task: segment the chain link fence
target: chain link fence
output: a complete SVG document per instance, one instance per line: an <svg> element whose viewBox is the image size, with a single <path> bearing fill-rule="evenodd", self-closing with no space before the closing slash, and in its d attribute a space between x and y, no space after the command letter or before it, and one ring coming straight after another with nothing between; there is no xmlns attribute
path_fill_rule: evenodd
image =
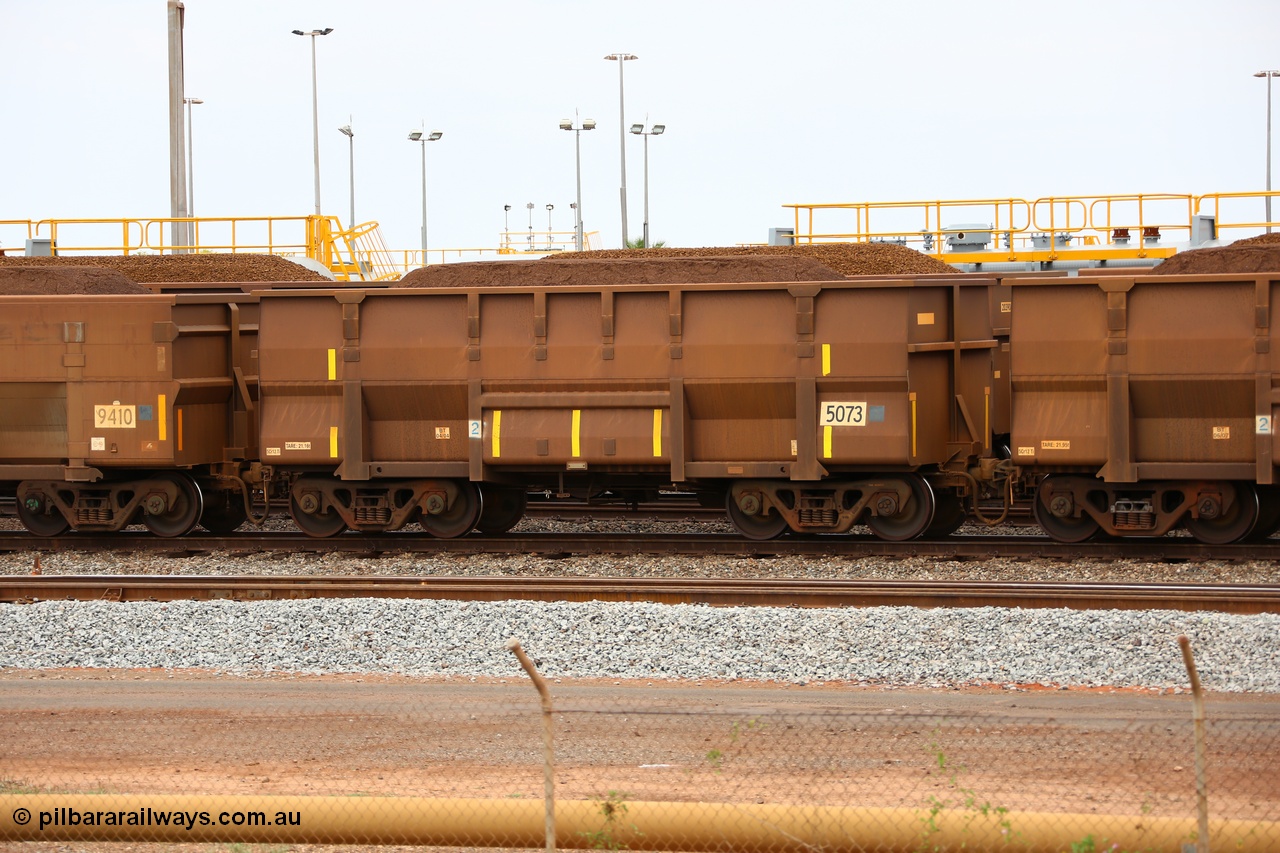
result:
<svg viewBox="0 0 1280 853"><path fill-rule="evenodd" d="M1208 838L1200 831L1195 724L1190 695L1085 694L1066 707L1052 691L909 693L865 688L552 682L546 700L524 679L422 681L362 676L223 678L195 672L7 673L0 682L0 850L116 850L111 842L152 842L160 849L285 851L312 845L548 848L618 850L897 851L1280 851L1280 722L1268 701L1208 701L1204 730Z"/></svg>

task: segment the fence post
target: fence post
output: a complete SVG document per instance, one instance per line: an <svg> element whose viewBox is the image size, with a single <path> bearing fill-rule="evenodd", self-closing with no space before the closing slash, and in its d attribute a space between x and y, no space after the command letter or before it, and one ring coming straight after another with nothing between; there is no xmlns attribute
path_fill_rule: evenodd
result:
<svg viewBox="0 0 1280 853"><path fill-rule="evenodd" d="M545 839L545 850L549 853L553 853L556 849L554 792L553 710L550 693L545 681L538 672L534 663L525 653L517 639L513 638L507 640L507 648L513 652L539 692L541 702L543 722L544 762Z"/></svg>
<svg viewBox="0 0 1280 853"><path fill-rule="evenodd" d="M1189 677L1193 694L1193 710L1195 753L1195 777L1198 813L1198 829L1195 849L1196 853L1209 853L1209 819L1206 783L1205 714L1203 696L1188 636L1180 635L1178 641Z"/></svg>

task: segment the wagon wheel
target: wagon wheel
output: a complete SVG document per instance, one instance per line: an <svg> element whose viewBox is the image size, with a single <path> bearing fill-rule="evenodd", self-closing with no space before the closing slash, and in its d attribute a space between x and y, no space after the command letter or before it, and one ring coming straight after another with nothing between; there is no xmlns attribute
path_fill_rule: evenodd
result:
<svg viewBox="0 0 1280 853"><path fill-rule="evenodd" d="M1248 540L1257 542L1264 541L1280 529L1280 490L1273 486L1256 486L1259 503L1259 518L1253 530L1248 536Z"/></svg>
<svg viewBox="0 0 1280 853"><path fill-rule="evenodd" d="M786 520L778 511L767 514L749 515L741 510L734 497L732 489L727 492L726 505L727 512L735 528L745 537L752 540L761 541L776 539L790 528Z"/></svg>
<svg viewBox="0 0 1280 853"><path fill-rule="evenodd" d="M1200 542L1217 545L1235 542L1245 538L1253 531L1259 520L1260 509L1258 495L1250 484L1239 483L1232 486L1235 492L1235 498L1229 511L1213 519L1186 517L1183 522L1186 529Z"/></svg>
<svg viewBox="0 0 1280 853"><path fill-rule="evenodd" d="M967 521L967 516L962 499L953 492L943 492L935 495L935 509L933 519L923 534L925 538L941 538L946 537L957 531Z"/></svg>
<svg viewBox="0 0 1280 853"><path fill-rule="evenodd" d="M479 532L487 534L498 534L507 532L519 523L523 517L527 506L527 494L523 488L509 487L481 487L482 509L475 526Z"/></svg>
<svg viewBox="0 0 1280 853"><path fill-rule="evenodd" d="M149 498L144 498L143 503L142 522L150 532L160 537L171 538L185 535L195 527L201 516L203 505L201 493L195 483L186 475L174 472L159 472L153 479L169 482L173 485L177 494L173 501L166 504L162 500L157 506L161 507L157 513L148 508Z"/></svg>
<svg viewBox="0 0 1280 853"><path fill-rule="evenodd" d="M459 482L457 495L452 504L443 513L435 514L423 512L419 519L419 523L426 532L438 538L457 538L470 532L476 525L482 513L483 505L479 490L470 482Z"/></svg>
<svg viewBox="0 0 1280 853"><path fill-rule="evenodd" d="M241 494L229 491L220 490L204 495L204 508L201 514L199 524L206 530L216 535L223 535L236 531L247 519L247 514Z"/></svg>
<svg viewBox="0 0 1280 853"><path fill-rule="evenodd" d="M1033 513L1037 523L1050 537L1057 541L1067 543L1077 543L1086 541L1099 532L1099 523L1086 512L1082 511L1078 517L1063 517L1055 516L1044 502L1044 496L1048 493L1042 484L1033 502Z"/></svg>
<svg viewBox="0 0 1280 853"><path fill-rule="evenodd" d="M916 475L908 475L902 479L909 486L911 494L909 500L899 506L897 512L892 515L872 515L867 517L866 524L878 538L891 541L904 541L917 538L928 530L934 518L936 505L932 489L924 479Z"/></svg>
<svg viewBox="0 0 1280 853"><path fill-rule="evenodd" d="M290 515L297 527L310 537L317 538L327 538L335 536L346 530L347 525L341 514L331 507L326 511L318 513L307 513L299 504L296 493L290 495Z"/></svg>
<svg viewBox="0 0 1280 853"><path fill-rule="evenodd" d="M65 518L49 498L41 492L33 492L21 497L17 502L16 508L18 517L25 528L34 535L46 538L56 537L66 532L71 527Z"/></svg>

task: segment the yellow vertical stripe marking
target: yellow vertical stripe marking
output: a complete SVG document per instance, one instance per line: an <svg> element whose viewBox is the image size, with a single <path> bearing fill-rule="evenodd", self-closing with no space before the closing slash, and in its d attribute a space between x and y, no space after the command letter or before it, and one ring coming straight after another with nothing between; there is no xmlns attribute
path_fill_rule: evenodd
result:
<svg viewBox="0 0 1280 853"><path fill-rule="evenodd" d="M575 409L572 413L571 448L571 455L576 458L581 455L580 441L581 409Z"/></svg>
<svg viewBox="0 0 1280 853"><path fill-rule="evenodd" d="M158 430L158 437L161 442L167 440L167 426L166 395L162 394L158 395L157 406Z"/></svg>
<svg viewBox="0 0 1280 853"><path fill-rule="evenodd" d="M911 420L911 455L913 459L917 454L917 422L916 418L917 410L917 402L915 392L909 395L910 402Z"/></svg>
<svg viewBox="0 0 1280 853"><path fill-rule="evenodd" d="M330 446L330 457L335 459L338 458L338 427L334 426L330 428L329 442Z"/></svg>
<svg viewBox="0 0 1280 853"><path fill-rule="evenodd" d="M831 372L831 351L830 344L822 344L822 375L827 377Z"/></svg>
<svg viewBox="0 0 1280 853"><path fill-rule="evenodd" d="M990 449L990 405L991 391L990 387L984 387L984 449Z"/></svg>
<svg viewBox="0 0 1280 853"><path fill-rule="evenodd" d="M492 455L495 459L500 457L500 434L501 414L501 410L494 410L493 414L492 433Z"/></svg>
<svg viewBox="0 0 1280 853"><path fill-rule="evenodd" d="M182 451L184 447L183 412L181 408L175 407L176 431L176 445L178 451Z"/></svg>
<svg viewBox="0 0 1280 853"><path fill-rule="evenodd" d="M662 457L662 422L663 418L661 409L653 409L653 457Z"/></svg>
<svg viewBox="0 0 1280 853"><path fill-rule="evenodd" d="M823 443L824 453L824 458L829 459L832 457L832 442L833 430L829 425L824 427Z"/></svg>
<svg viewBox="0 0 1280 853"><path fill-rule="evenodd" d="M332 348L327 350L328 366L328 380L332 381L336 379L336 350Z"/></svg>

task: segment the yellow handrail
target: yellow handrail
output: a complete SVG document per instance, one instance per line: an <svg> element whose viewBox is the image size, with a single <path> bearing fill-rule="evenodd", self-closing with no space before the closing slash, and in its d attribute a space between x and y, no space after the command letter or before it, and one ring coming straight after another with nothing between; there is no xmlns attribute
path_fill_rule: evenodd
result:
<svg viewBox="0 0 1280 853"><path fill-rule="evenodd" d="M376 221L344 228L338 218L312 215L297 217L221 217L165 218L0 220L0 237L16 232L28 238L49 237L55 254L177 254L199 252L260 253L308 257L326 266L338 281L383 281L400 279L406 272L430 263L446 263L452 260L541 256L575 249L574 232L529 232L529 250L512 238L514 231L503 235L499 247L451 248L423 250L389 250ZM170 237L175 223L190 225L188 243L174 243ZM584 234L584 249L600 248L598 231ZM10 254L23 254L22 247L0 245L0 249Z"/></svg>
<svg viewBox="0 0 1280 853"><path fill-rule="evenodd" d="M885 241L903 243L942 260L980 260L993 254L1008 260L1052 260L1062 251L1075 251L1078 256L1115 257L1160 257L1173 253L1170 242L1190 240L1196 232L1196 215L1212 214L1218 234L1245 236L1244 229L1260 229L1277 224L1257 215L1268 195L1280 195L1272 192L1213 193L1200 196L1167 193L1063 196L1035 198L929 200L782 205L793 210L795 243ZM975 229L991 233L984 252L966 251L956 238ZM817 228L818 213L844 215L841 227Z"/></svg>

